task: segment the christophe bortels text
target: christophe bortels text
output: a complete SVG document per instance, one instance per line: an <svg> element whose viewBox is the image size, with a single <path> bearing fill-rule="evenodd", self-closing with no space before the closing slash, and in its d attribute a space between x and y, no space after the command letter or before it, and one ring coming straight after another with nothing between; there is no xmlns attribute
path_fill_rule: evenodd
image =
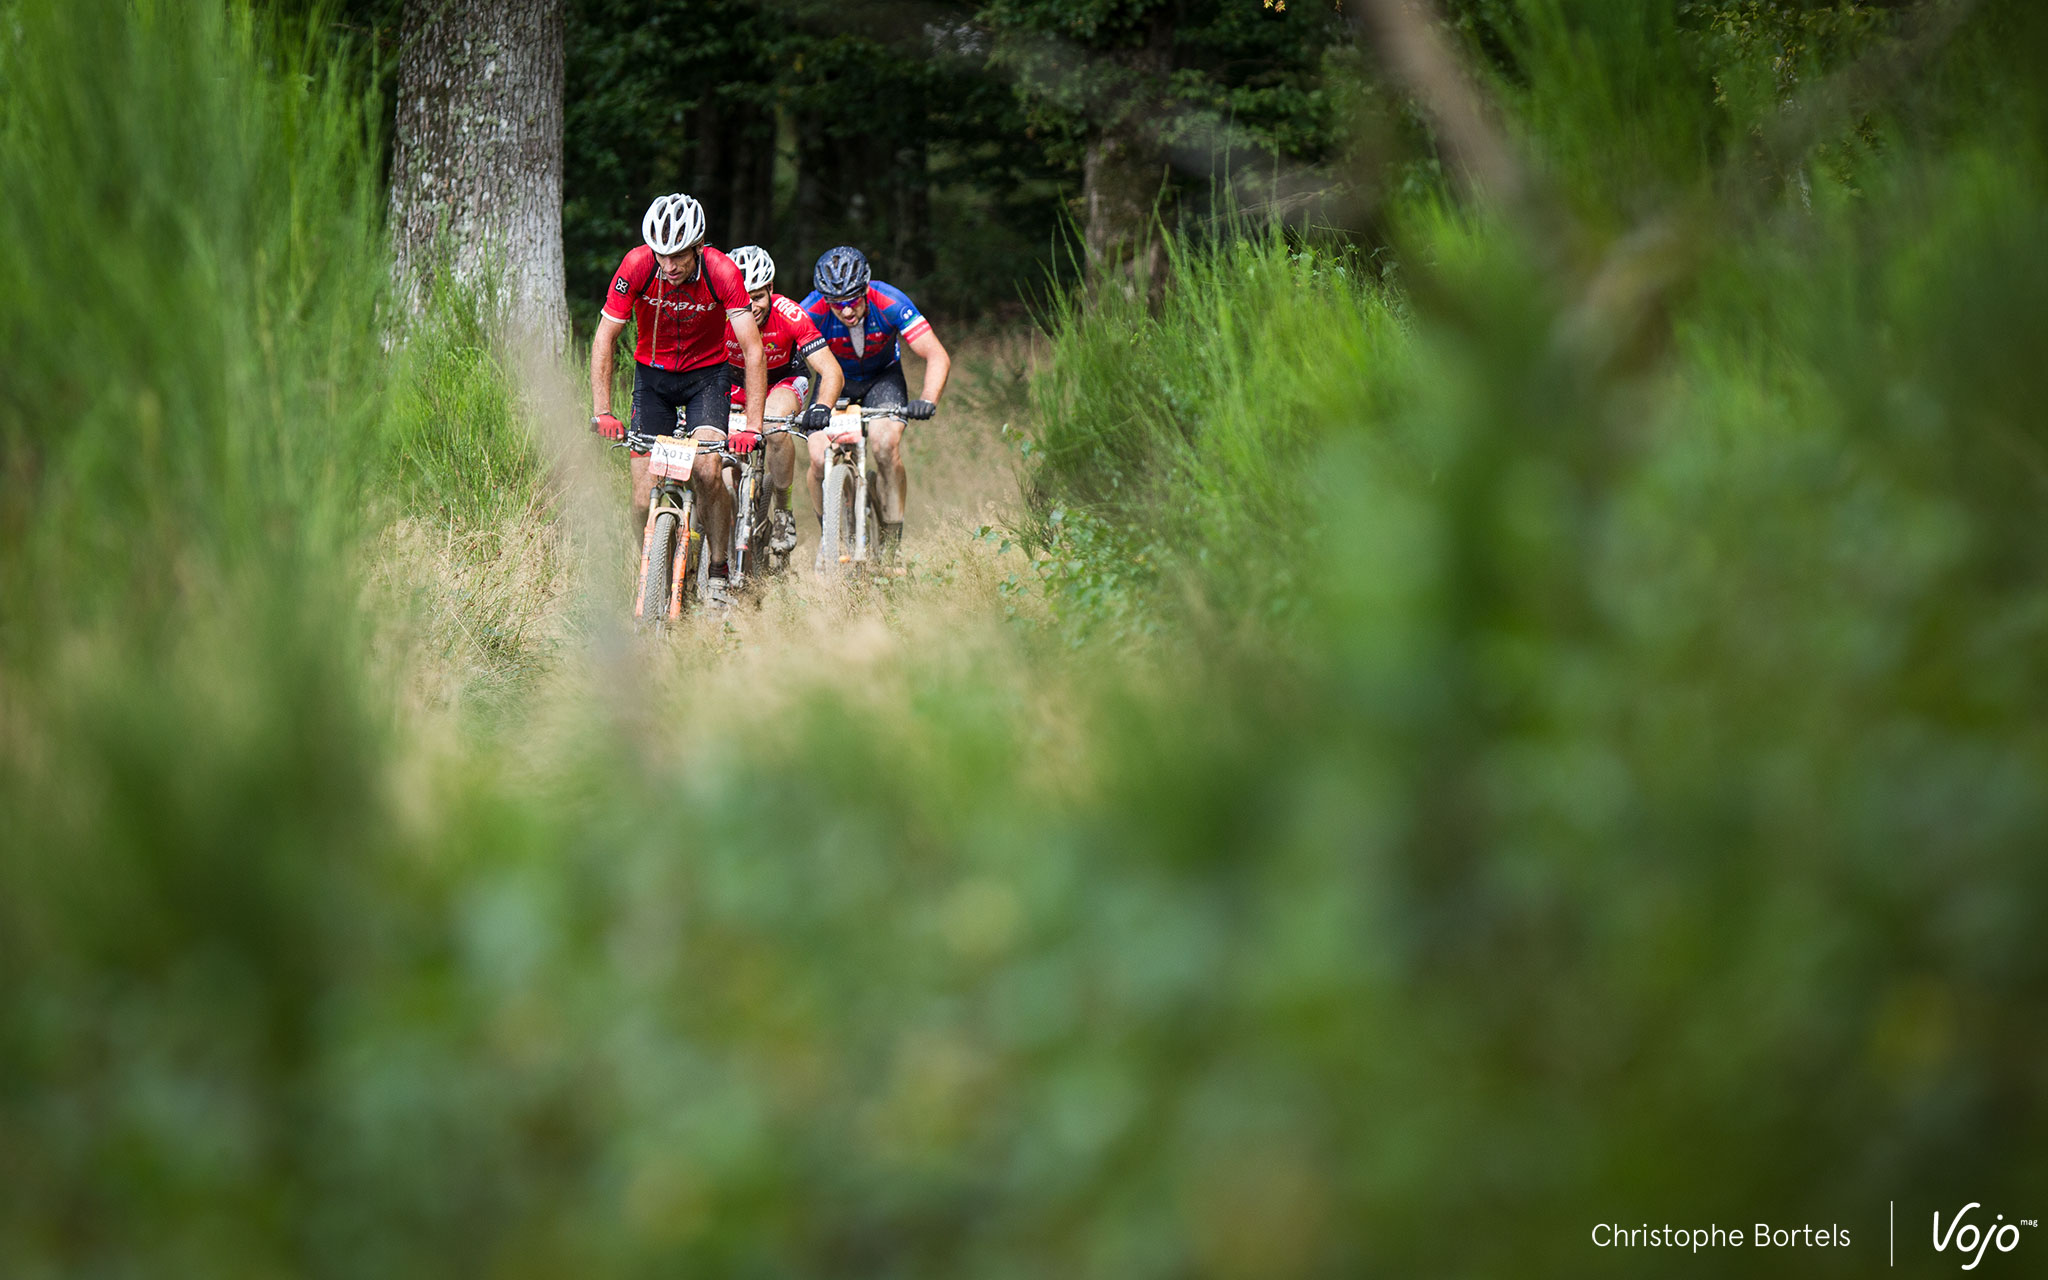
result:
<svg viewBox="0 0 2048 1280"><path fill-rule="evenodd" d="M1592 1243L1600 1248L1670 1248L1697 1251L1710 1248L1750 1247L1761 1248L1846 1247L1851 1243L1848 1229L1839 1225L1775 1228L1766 1223L1757 1223L1751 1228L1724 1228L1717 1225L1694 1228L1640 1225L1631 1229L1614 1223L1597 1223L1592 1229Z"/></svg>

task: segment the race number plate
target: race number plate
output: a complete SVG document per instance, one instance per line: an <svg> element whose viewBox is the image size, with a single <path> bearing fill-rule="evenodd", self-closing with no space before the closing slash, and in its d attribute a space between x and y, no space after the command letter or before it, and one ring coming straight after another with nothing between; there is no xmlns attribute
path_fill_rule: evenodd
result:
<svg viewBox="0 0 2048 1280"><path fill-rule="evenodd" d="M834 443L850 443L859 439L862 432L862 417L859 408L853 408L833 413L827 431L828 439Z"/></svg>
<svg viewBox="0 0 2048 1280"><path fill-rule="evenodd" d="M653 443L650 459L650 473L657 477L688 481L692 472L697 445L695 439L680 439L673 437L657 437Z"/></svg>

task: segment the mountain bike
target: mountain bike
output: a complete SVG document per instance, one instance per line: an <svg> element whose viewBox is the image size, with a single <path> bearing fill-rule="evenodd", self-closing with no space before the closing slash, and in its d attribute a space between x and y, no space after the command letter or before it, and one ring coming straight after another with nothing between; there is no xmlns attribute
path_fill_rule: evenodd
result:
<svg viewBox="0 0 2048 1280"><path fill-rule="evenodd" d="M681 618L694 577L697 600L704 600L710 560L690 483L700 443L688 434L650 437L630 431L615 447L647 453L653 483L635 598L634 617L659 632Z"/></svg>
<svg viewBox="0 0 2048 1280"><path fill-rule="evenodd" d="M776 547L768 509L766 450L769 439L778 434L792 435L801 443L805 433L793 427L796 415L770 416L764 418L764 430L755 447L743 453L730 449L731 434L746 430L744 414L736 410L730 415L727 445L719 449L731 474L735 502L733 543L729 583L734 590L740 588L751 565L750 553L758 549L765 573L774 574L785 570L793 544L780 549Z"/></svg>
<svg viewBox="0 0 2048 1280"><path fill-rule="evenodd" d="M828 576L835 572L852 576L870 563L870 531L880 520L882 508L881 479L867 464L867 421L876 418L902 416L901 408L836 408L826 429L830 447L823 485L822 532L816 564L817 573Z"/></svg>

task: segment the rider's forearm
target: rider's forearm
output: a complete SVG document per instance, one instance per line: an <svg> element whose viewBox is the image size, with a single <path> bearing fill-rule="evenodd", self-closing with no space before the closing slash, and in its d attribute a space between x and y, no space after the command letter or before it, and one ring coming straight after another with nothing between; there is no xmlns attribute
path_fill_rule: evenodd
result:
<svg viewBox="0 0 2048 1280"><path fill-rule="evenodd" d="M811 358L809 362L813 371L817 375L818 387L817 404L834 405L844 389L844 373L836 360L830 357L829 353L822 353Z"/></svg>
<svg viewBox="0 0 2048 1280"><path fill-rule="evenodd" d="M762 430L765 411L766 379L765 353L761 344L757 341L750 345L743 345L745 377L745 412L748 428L758 433Z"/></svg>
<svg viewBox="0 0 2048 1280"><path fill-rule="evenodd" d="M611 343L603 341L601 337L593 346L590 373L593 417L611 412L611 403L615 355Z"/></svg>
<svg viewBox="0 0 2048 1280"><path fill-rule="evenodd" d="M940 401L950 373L950 355L941 348L926 360L921 398L934 404Z"/></svg>

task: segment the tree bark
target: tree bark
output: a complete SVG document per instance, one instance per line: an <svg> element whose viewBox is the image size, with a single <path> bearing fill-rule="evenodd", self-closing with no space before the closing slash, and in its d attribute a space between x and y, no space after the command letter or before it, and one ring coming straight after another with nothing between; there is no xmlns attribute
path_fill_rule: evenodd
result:
<svg viewBox="0 0 2048 1280"><path fill-rule="evenodd" d="M1120 128L1101 132L1087 144L1083 159L1084 239L1089 264L1093 272L1155 272L1164 249L1151 219L1165 181L1165 171L1154 150L1131 130Z"/></svg>
<svg viewBox="0 0 2048 1280"><path fill-rule="evenodd" d="M402 29L390 203L390 227L401 296L419 313L439 279L494 292L510 326L557 353L567 348L568 330L561 229L564 53L562 0L407 0Z"/></svg>
<svg viewBox="0 0 2048 1280"><path fill-rule="evenodd" d="M1113 279L1127 289L1141 287L1155 303L1163 293L1166 267L1165 245L1155 218L1166 190L1168 172L1155 121L1150 118L1173 66L1173 29L1170 9L1153 14L1145 46L1116 55L1110 62L1121 90L1107 120L1099 124L1086 144L1083 159L1083 239L1091 277L1099 284Z"/></svg>
<svg viewBox="0 0 2048 1280"><path fill-rule="evenodd" d="M928 149L923 143L900 148L896 154L895 171L897 182L893 235L896 270L918 280L928 277L933 267L929 193L930 187Z"/></svg>
<svg viewBox="0 0 2048 1280"><path fill-rule="evenodd" d="M734 216L731 234L735 244L765 244L770 238L773 210L773 173L775 146L773 135L756 128L745 134L743 160L733 186Z"/></svg>
<svg viewBox="0 0 2048 1280"><path fill-rule="evenodd" d="M827 214L829 152L824 141L825 123L819 112L802 111L795 114L794 131L796 140L797 172L791 219L791 241L810 252L820 244ZM804 276L808 279L808 264Z"/></svg>
<svg viewBox="0 0 2048 1280"><path fill-rule="evenodd" d="M722 101L714 91L706 91L696 114L696 145L693 178L688 192L705 209L707 242L715 246L734 247L735 242L730 237L732 226L732 155L727 139L727 114Z"/></svg>

